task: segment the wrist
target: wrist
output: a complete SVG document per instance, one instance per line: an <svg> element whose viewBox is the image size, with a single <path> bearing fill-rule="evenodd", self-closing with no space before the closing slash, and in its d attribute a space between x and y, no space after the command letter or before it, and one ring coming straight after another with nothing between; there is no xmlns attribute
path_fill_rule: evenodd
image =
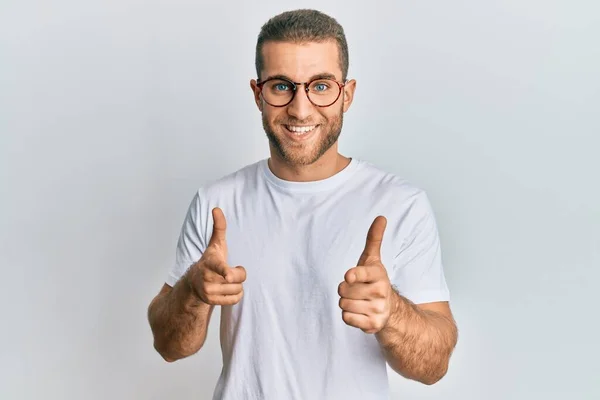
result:
<svg viewBox="0 0 600 400"><path fill-rule="evenodd" d="M397 330L401 322L404 308L406 306L403 302L402 299L393 287L392 288L389 300L389 305L390 313L385 325L381 330L382 334L392 333Z"/></svg>
<svg viewBox="0 0 600 400"><path fill-rule="evenodd" d="M187 298L191 300L192 305L205 304L203 300L202 300L193 283L193 270L194 266L191 267L183 276L182 278L185 289L188 294Z"/></svg>

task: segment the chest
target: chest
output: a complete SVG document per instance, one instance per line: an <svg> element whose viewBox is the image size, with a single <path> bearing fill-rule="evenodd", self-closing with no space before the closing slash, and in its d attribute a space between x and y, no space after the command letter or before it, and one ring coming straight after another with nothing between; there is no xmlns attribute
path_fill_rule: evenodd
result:
<svg viewBox="0 0 600 400"><path fill-rule="evenodd" d="M281 298L296 297L308 303L338 299L337 289L347 271L356 265L365 245L366 237L372 218L343 213L316 215L278 217L268 221L256 218L229 224L227 233L228 251L228 264L233 267L241 265L246 269L247 277L244 287L247 293L258 293L263 297L272 298L276 296ZM382 244L382 259L386 268L391 268L393 259L393 242L391 237L385 238Z"/></svg>

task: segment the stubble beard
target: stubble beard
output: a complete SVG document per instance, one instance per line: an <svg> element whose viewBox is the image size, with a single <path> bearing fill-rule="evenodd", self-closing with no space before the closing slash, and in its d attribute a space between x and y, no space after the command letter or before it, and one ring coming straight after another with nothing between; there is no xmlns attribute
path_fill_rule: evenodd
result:
<svg viewBox="0 0 600 400"><path fill-rule="evenodd" d="M270 124L264 112L262 114L262 119L263 127L270 143L285 163L291 166L304 166L313 164L325 154L337 141L341 133L343 122L343 112L340 108L340 112L336 116L319 123L319 136L315 144L291 143L285 136L282 130L286 129L283 124L296 125L309 125L308 123L291 119L277 120ZM310 149L306 148L310 145ZM276 133L276 128L279 133Z"/></svg>

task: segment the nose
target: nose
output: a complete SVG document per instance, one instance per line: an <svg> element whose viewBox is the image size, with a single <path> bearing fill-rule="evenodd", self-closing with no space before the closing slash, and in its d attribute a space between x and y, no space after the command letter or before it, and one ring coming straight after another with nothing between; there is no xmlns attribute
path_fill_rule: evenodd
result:
<svg viewBox="0 0 600 400"><path fill-rule="evenodd" d="M297 90L291 103L287 107L287 113L295 118L299 120L305 120L312 114L314 110L314 106L308 98L305 88L304 84L297 86Z"/></svg>

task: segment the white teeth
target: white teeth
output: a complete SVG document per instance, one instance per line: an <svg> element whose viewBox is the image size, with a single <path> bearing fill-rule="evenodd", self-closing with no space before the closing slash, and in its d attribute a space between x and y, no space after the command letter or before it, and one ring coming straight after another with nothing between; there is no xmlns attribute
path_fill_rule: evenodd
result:
<svg viewBox="0 0 600 400"><path fill-rule="evenodd" d="M312 131L316 126L289 126L288 124L287 128L291 131L297 134L301 134Z"/></svg>

